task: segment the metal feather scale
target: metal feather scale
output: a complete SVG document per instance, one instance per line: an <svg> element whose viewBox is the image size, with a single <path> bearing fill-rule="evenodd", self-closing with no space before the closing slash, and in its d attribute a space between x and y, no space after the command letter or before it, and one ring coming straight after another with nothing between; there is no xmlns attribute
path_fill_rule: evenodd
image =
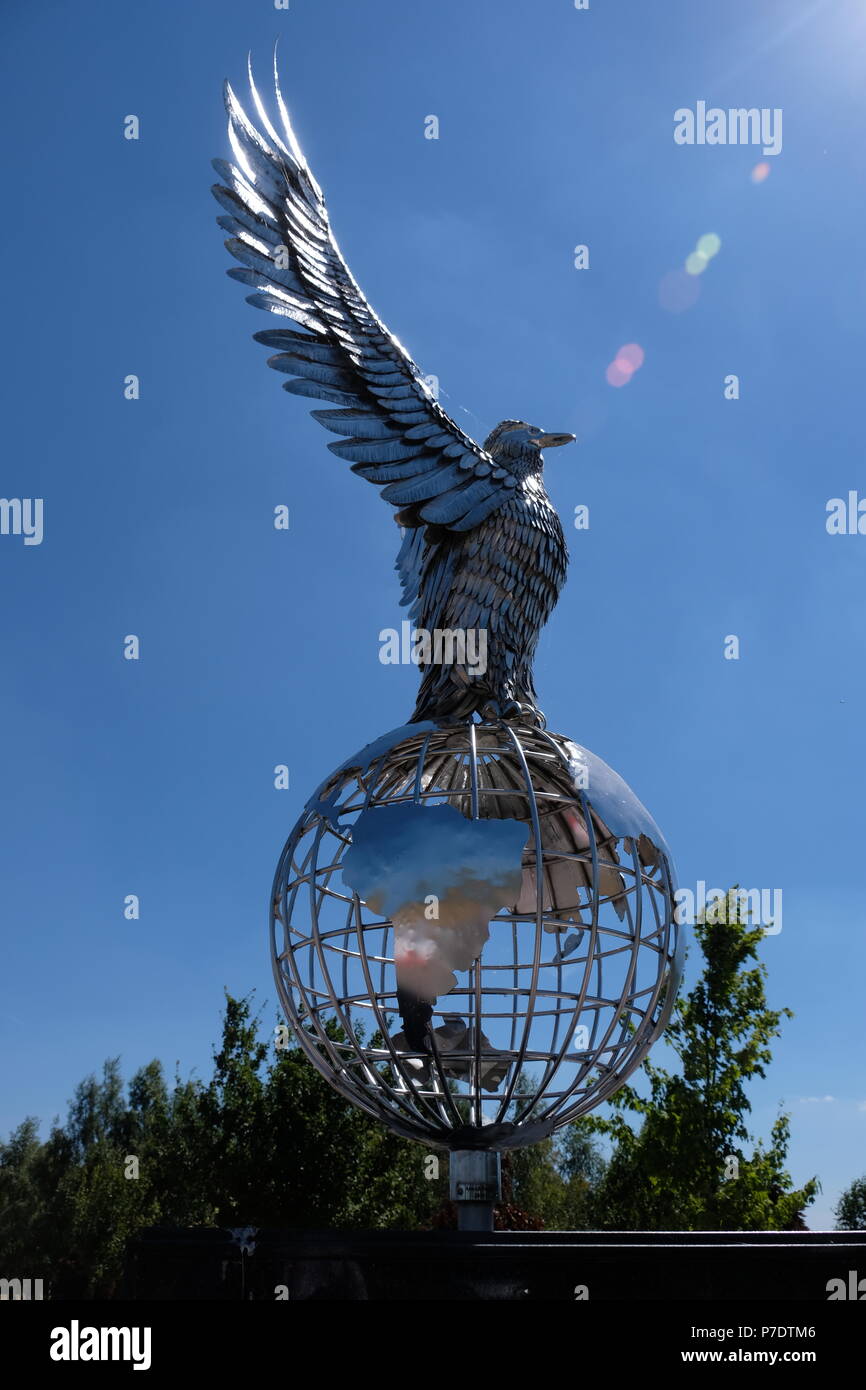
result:
<svg viewBox="0 0 866 1390"><path fill-rule="evenodd" d="M256 340L276 352L267 365L290 376L283 389L340 407L312 411L319 424L343 438L328 447L360 476L380 487L405 532L396 563L405 604L416 627L430 633L484 633L485 662L438 661L424 666L413 721L464 719L475 713L543 720L536 702L532 665L538 638L565 581L568 556L561 524L544 488L542 448L570 441L572 435L548 435L520 420L502 420L481 445L467 436L433 397L417 365L373 311L348 268L332 233L322 191L309 169L283 103L275 63L274 82L277 117L272 123L249 72L250 91L260 128L250 120L228 83L224 91L234 163L213 161L222 182L211 190L223 210L217 224L230 235L225 246L241 265L228 273L254 290L247 301L296 325L255 333Z"/></svg>

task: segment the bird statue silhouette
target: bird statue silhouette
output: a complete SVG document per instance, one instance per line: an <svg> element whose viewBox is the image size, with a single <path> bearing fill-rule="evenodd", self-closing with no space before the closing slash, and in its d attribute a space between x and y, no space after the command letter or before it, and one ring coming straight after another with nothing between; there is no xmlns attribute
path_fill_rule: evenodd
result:
<svg viewBox="0 0 866 1390"><path fill-rule="evenodd" d="M416 364L375 314L349 270L331 230L323 196L297 142L281 95L275 60L274 83L281 133L274 129L249 71L250 92L262 129L253 126L228 83L225 88L230 140L237 164L213 161L222 182L212 190L225 212L217 222L230 235L225 246L241 264L227 273L252 289L247 301L297 325L255 333L255 340L276 351L267 364L290 377L283 389L330 404L311 413L327 430L344 437L327 447L362 477L380 486L405 533L396 564L408 610L417 630L447 635L439 650L452 658L419 660L423 674L412 722L485 716L544 723L537 702L531 667L540 631L554 607L566 575L568 554L560 521L543 485L543 449L572 442L572 433L548 433L520 420L502 420L480 445L464 433L437 402ZM484 634L484 661L461 660L469 634Z"/></svg>

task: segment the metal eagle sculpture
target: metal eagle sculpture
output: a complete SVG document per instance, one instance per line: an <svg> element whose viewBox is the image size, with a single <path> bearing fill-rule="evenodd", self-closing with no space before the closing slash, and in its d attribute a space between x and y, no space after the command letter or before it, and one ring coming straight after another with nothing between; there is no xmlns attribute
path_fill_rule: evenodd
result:
<svg viewBox="0 0 866 1390"><path fill-rule="evenodd" d="M536 702L532 665L538 638L565 581L568 557L562 526L543 484L543 449L572 442L572 433L549 433L517 419L499 422L481 445L465 434L435 400L418 367L372 309L347 266L331 230L323 195L297 143L280 91L275 62L274 79L281 134L272 125L249 71L250 90L262 131L251 123L228 83L225 88L230 140L237 164L213 161L222 181L212 191L226 213L217 222L230 235L225 246L241 264L227 273L253 289L247 301L297 325L255 333L255 340L276 351L267 364L290 377L283 389L330 404L311 413L326 429L343 437L327 447L362 477L380 486L405 533L396 566L412 621L425 632L487 632L486 670L476 675L458 662L424 665L413 721L466 719L474 714L544 723Z"/></svg>

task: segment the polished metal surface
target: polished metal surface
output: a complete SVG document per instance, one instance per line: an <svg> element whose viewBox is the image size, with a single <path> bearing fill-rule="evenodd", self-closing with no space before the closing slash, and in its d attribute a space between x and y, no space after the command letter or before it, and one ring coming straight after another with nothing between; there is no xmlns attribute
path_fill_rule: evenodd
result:
<svg viewBox="0 0 866 1390"><path fill-rule="evenodd" d="M517 418L500 422L479 446L442 409L415 363L370 307L337 246L322 196L289 122L274 70L276 119L272 124L249 73L256 127L226 86L233 164L216 161L222 227L250 303L279 317L282 326L257 333L289 393L320 402L313 417L341 440L328 445L393 506L403 534L396 565L412 624L432 643L422 658L419 696L409 723L378 739L341 765L311 798L284 848L271 895L272 962L281 1003L309 1059L340 1093L403 1135L457 1151L504 1150L536 1141L610 1097L641 1061L670 1016L681 967L671 856L651 817L618 775L577 743L545 731L531 672L538 638L564 583L568 558L562 526L544 488L544 450L570 443L572 434L546 432ZM463 635L445 657L435 635Z"/></svg>
<svg viewBox="0 0 866 1390"><path fill-rule="evenodd" d="M336 245L321 190L302 155L282 99L275 67L276 122L272 125L249 72L250 89L260 128L252 123L227 83L225 97L235 163L213 162L222 182L212 189L225 214L217 220L229 236L225 246L241 264L227 273L250 289L248 302L294 325L256 333L255 339L276 351L267 364L287 376L286 391L330 404L311 413L326 429L343 437L327 447L352 465L352 471L379 486L405 532L397 563L405 605L417 630L485 634L484 670L461 661L422 661L422 680L413 719L469 717L476 712L544 721L537 707L532 665L538 638L564 583L568 558L562 527L543 485L543 450L572 442L573 434L546 432L521 420L500 421L481 446L463 432L433 397L417 365L372 310Z"/></svg>
<svg viewBox="0 0 866 1390"><path fill-rule="evenodd" d="M572 741L529 725L498 721L444 726L405 726L348 758L313 795L290 836L278 865L272 897L272 962L281 1003L309 1059L342 1094L405 1136L456 1149L483 1148L502 1150L533 1142L606 1100L639 1064L667 1022L680 975L682 946L674 915L674 869L662 835L649 814L616 772ZM342 870L360 817L407 804L419 808L454 807L469 821L516 820L525 831L518 894L489 921L489 937L469 969L456 971L454 986L432 1003L425 1045L414 1045L400 1026L394 921L348 887Z"/></svg>
<svg viewBox="0 0 866 1390"><path fill-rule="evenodd" d="M486 1150L458 1150L451 1153L449 1161L449 1197L456 1204L458 1230L490 1231L494 1230L494 1208L501 1200L502 1193L501 1176L501 1159L498 1153Z"/></svg>

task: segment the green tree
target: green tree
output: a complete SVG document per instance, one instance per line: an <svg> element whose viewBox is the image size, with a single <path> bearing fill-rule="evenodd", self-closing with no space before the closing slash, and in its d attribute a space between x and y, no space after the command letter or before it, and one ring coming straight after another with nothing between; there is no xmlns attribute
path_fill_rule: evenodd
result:
<svg viewBox="0 0 866 1390"><path fill-rule="evenodd" d="M125 1089L117 1058L77 1087L64 1123L55 1122L44 1142L30 1117L0 1147L0 1252L4 1268L49 1281L55 1295L110 1297L117 1290L126 1242L148 1225L273 1226L287 1228L417 1228L453 1224L456 1215L447 1200L447 1158L440 1152L437 1178L423 1146L401 1139L338 1094L297 1045L277 1047L279 1028L264 1039L250 1000L226 995L220 1040L214 1051L212 1077L206 1082L176 1076L170 1088L156 1060L139 1069ZM517 1228L783 1228L793 1224L818 1187L814 1180L793 1192L786 1170L788 1117L778 1116L768 1142L748 1152L746 1084L770 1061L770 1042L787 1012L766 1008L763 965L749 966L761 936L731 911L696 929L706 968L694 991L679 1003L667 1035L683 1063L679 1076L647 1063L648 1097L627 1086L616 1095L612 1118L575 1120L555 1137L505 1156L502 1223ZM865 1179L845 1193L837 1213L841 1222L863 1224ZM526 1075L515 1089L516 1114L537 1083ZM607 1163L597 1148L599 1132L612 1136L616 1147ZM330 1041L338 1047L346 1038L329 1024Z"/></svg>
<svg viewBox="0 0 866 1390"><path fill-rule="evenodd" d="M21 1270L33 1277L45 1277L47 1272L42 1262L30 1267L33 1258L32 1233L45 1222L45 1204L39 1162L43 1147L38 1137L38 1120L29 1116L13 1132L7 1142L0 1145L0 1251L3 1257L4 1271Z"/></svg>
<svg viewBox="0 0 866 1390"><path fill-rule="evenodd" d="M866 1230L866 1176L854 1181L842 1194L834 1210L836 1218L836 1230Z"/></svg>
<svg viewBox="0 0 866 1390"><path fill-rule="evenodd" d="M215 1049L213 1075L207 1084L177 1077L170 1091L158 1061L139 1069L125 1090L117 1058L106 1062L101 1078L89 1077L78 1086L63 1124L56 1122L43 1143L35 1119L27 1119L0 1148L0 1252L4 1268L49 1281L56 1295L109 1298L117 1289L127 1242L141 1228L154 1225L278 1226L290 1228L394 1226L409 1229L427 1224L445 1194L447 1164L438 1180L427 1180L424 1148L397 1137L338 1095L297 1046L278 1049L260 1036L260 1019L252 1015L251 1001L227 995L220 1042ZM332 1041L342 1041L339 1031L331 1027Z"/></svg>
<svg viewBox="0 0 866 1390"><path fill-rule="evenodd" d="M208 1165L216 1224L234 1226L241 1224L295 1228L369 1228L395 1226L410 1229L427 1220L438 1199L438 1188L424 1178L424 1149L394 1135L366 1113L344 1101L298 1046L277 1047L279 1024L268 1044L259 1040L259 1017L252 1018L250 999L238 1000L227 994L222 1044L215 1056L215 1076L202 1097L202 1112L211 1149ZM336 1025L327 1025L332 1043L345 1041Z"/></svg>
<svg viewBox="0 0 866 1390"><path fill-rule="evenodd" d="M550 1230L583 1229L590 1223L589 1195L600 1180L605 1167L594 1133L585 1121L577 1120L566 1126L558 1134L526 1147L506 1153L503 1158L503 1200L508 1210L502 1214L511 1222L519 1221L521 1228L542 1228ZM537 1092L538 1080L529 1070L518 1077L510 1115L515 1118L525 1111L527 1100Z"/></svg>
<svg viewBox="0 0 866 1390"><path fill-rule="evenodd" d="M753 1141L745 1121L751 1107L745 1088L754 1077L763 1077L771 1058L770 1044L790 1010L770 1010L765 997L766 967L757 959L764 928L751 926L737 887L694 928L704 962L703 973L690 993L678 1001L665 1037L680 1058L681 1072L674 1074L647 1060L643 1066L650 1094L642 1095L632 1086L625 1086L613 1097L614 1116L589 1122L593 1129L610 1134L616 1145L590 1206L598 1227L616 1229L788 1229L802 1224L801 1214L820 1188L814 1178L795 1191L785 1167L789 1137L789 1117L778 1115L767 1143ZM636 1116L640 1128L633 1128L627 1117Z"/></svg>

